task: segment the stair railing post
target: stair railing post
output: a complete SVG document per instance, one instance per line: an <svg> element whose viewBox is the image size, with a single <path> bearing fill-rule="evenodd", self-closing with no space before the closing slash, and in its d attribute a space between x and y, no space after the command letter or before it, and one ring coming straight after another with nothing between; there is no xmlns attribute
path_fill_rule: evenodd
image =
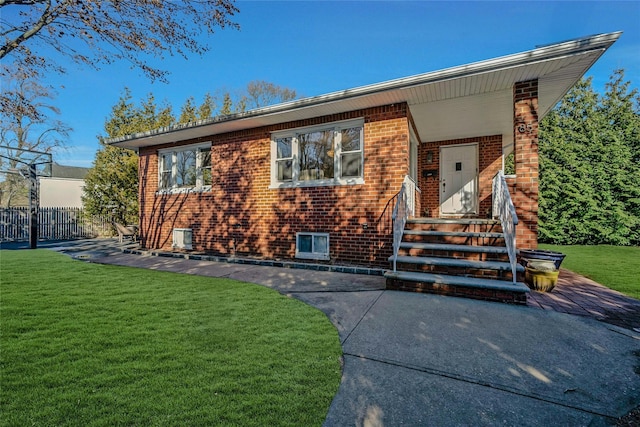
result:
<svg viewBox="0 0 640 427"><path fill-rule="evenodd" d="M401 186L400 190L397 195L397 199L392 213L393 229L393 271L396 272L396 266L399 249L407 220L410 215L415 216L415 208L416 192L420 192L414 180L408 175L406 175Z"/></svg>
<svg viewBox="0 0 640 427"><path fill-rule="evenodd" d="M517 281L516 277L517 271L516 229L518 223L518 219L514 205L509 192L503 172L499 171L494 177L492 185L493 210L492 214L494 218L499 217L503 231L508 254L512 272L513 281L514 285Z"/></svg>
<svg viewBox="0 0 640 427"><path fill-rule="evenodd" d="M408 213L407 200L407 194L406 183L403 183L397 197L398 197L392 214L393 226L393 272L397 271L396 268L398 252L405 226Z"/></svg>

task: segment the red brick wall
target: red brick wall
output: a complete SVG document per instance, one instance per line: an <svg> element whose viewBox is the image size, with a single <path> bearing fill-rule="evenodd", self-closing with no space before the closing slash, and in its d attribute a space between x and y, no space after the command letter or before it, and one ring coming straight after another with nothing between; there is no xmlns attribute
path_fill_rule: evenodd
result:
<svg viewBox="0 0 640 427"><path fill-rule="evenodd" d="M439 195L441 178L439 169L440 165L439 152L440 146L477 143L479 154L479 178L478 185L479 207L477 216L483 218L490 217L492 202L492 179L502 166L502 136L498 135L469 138L421 143L419 150L419 163L421 168L419 172L419 182L422 193L422 215L429 217L440 217ZM438 170L438 176L426 178L422 176L422 170ZM427 162L427 156L430 151L432 158L431 164Z"/></svg>
<svg viewBox="0 0 640 427"><path fill-rule="evenodd" d="M539 169L538 146L538 80L531 80L514 84L514 140L515 170L516 178L513 199L519 221L516 232L517 244L519 248L537 249L538 205L538 177Z"/></svg>
<svg viewBox="0 0 640 427"><path fill-rule="evenodd" d="M231 256L253 256L274 259L290 259L295 257L295 232L329 232L331 263L387 266L392 244L391 221L392 201L408 171L409 137L408 109L406 104L397 104L231 133L181 142L177 146L212 141L212 192L181 194L157 194L158 176L158 150L172 146L168 145L140 149L140 216L142 245L147 248L171 250L172 228L193 228L193 250ZM270 189L270 134L275 131L364 117L364 185Z"/></svg>

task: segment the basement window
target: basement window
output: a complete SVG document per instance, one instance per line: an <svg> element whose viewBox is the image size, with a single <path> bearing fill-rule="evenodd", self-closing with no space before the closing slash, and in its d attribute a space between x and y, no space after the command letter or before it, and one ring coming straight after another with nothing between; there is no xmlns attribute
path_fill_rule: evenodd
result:
<svg viewBox="0 0 640 427"><path fill-rule="evenodd" d="M192 229L184 228L173 228L173 241L172 246L173 248L191 250L192 248Z"/></svg>
<svg viewBox="0 0 640 427"><path fill-rule="evenodd" d="M329 233L323 233L298 232L300 233L296 233L296 258L306 259L329 260Z"/></svg>

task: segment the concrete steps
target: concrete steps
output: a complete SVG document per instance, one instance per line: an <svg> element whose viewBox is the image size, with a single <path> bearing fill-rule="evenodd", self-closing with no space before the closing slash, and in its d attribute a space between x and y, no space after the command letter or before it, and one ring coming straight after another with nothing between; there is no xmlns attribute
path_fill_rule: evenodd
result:
<svg viewBox="0 0 640 427"><path fill-rule="evenodd" d="M524 268L517 264L515 284L501 227L497 221L473 218L451 219L415 218L408 220L396 261L397 271L386 271L387 289L409 290L419 292L427 292L513 303L526 304L526 293L530 289L519 280L524 273ZM393 263L393 256L388 260Z"/></svg>
<svg viewBox="0 0 640 427"><path fill-rule="evenodd" d="M407 256L397 256L397 262L401 263L412 264L420 266L437 266L450 267L464 269L490 270L501 271L511 271L511 266L509 262L487 261L477 261L465 259L459 259L443 257L429 257ZM517 271L524 273L524 267L518 264L517 267ZM389 261L393 262L393 257L389 257Z"/></svg>
<svg viewBox="0 0 640 427"><path fill-rule="evenodd" d="M412 235L421 236L454 237L463 237L488 238L504 238L502 233L483 232L445 231L434 231L412 230L406 230L404 234L408 236Z"/></svg>
<svg viewBox="0 0 640 427"><path fill-rule="evenodd" d="M494 261L509 262L507 247L452 244L425 243L415 242L401 242L400 247L399 254L407 256L428 257L445 257L457 259L465 259L481 261Z"/></svg>
<svg viewBox="0 0 640 427"><path fill-rule="evenodd" d="M400 285L397 290L409 290L430 289L432 293L437 293L446 294L452 293L456 296L468 296L464 288L470 288L474 290L470 293L476 296L480 296L484 295L497 297L497 293L503 294L500 298L508 300L513 297L508 293L526 293L530 290L524 283L520 282L514 283L510 281L486 279L479 279L474 277L454 276L440 274L420 273L404 271L399 271L395 272L387 272L384 277L398 281L401 283L408 282L411 284L405 289Z"/></svg>
<svg viewBox="0 0 640 427"><path fill-rule="evenodd" d="M503 254L507 254L507 250L506 247L494 246L476 246L466 245L444 244L409 242L401 242L400 248L409 250L413 249L438 251L457 252L471 252L482 253Z"/></svg>

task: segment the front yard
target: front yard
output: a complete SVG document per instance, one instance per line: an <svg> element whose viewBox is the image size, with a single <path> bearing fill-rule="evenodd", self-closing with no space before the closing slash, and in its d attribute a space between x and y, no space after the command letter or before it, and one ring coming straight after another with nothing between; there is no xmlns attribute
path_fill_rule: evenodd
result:
<svg viewBox="0 0 640 427"><path fill-rule="evenodd" d="M540 249L556 251L566 254L562 267L582 275L610 288L640 300L640 248L601 245L597 246L565 246L541 244Z"/></svg>
<svg viewBox="0 0 640 427"><path fill-rule="evenodd" d="M340 382L340 345L337 332L323 313L300 302L260 286L229 280L85 263L47 250L4 251L0 252L1 277L0 310L1 323L0 386L1 425L72 425L95 426L120 425L205 425L250 426L281 425L300 426L321 425Z"/></svg>

